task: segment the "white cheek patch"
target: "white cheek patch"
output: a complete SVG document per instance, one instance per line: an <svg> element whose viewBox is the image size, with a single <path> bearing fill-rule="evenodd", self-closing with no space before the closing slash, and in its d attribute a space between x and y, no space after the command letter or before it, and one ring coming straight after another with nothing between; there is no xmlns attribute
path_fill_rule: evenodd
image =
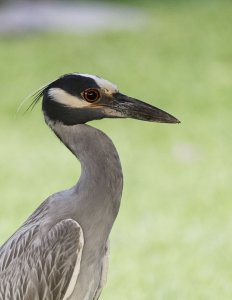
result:
<svg viewBox="0 0 232 300"><path fill-rule="evenodd" d="M86 101L75 96L71 95L65 91L59 88L51 88L48 92L49 95L53 101L57 102L69 107L78 108L88 107L90 105Z"/></svg>
<svg viewBox="0 0 232 300"><path fill-rule="evenodd" d="M84 74L80 74L76 73L76 75L79 75L85 77L92 78L101 89L103 89L110 94L117 92L118 92L118 90L117 86L112 83L109 81L102 78L98 77L94 75Z"/></svg>
<svg viewBox="0 0 232 300"><path fill-rule="evenodd" d="M120 118L123 118L124 117L123 113L120 112L113 109L107 107L103 107L102 110L103 112L104 110L105 115L108 116Z"/></svg>

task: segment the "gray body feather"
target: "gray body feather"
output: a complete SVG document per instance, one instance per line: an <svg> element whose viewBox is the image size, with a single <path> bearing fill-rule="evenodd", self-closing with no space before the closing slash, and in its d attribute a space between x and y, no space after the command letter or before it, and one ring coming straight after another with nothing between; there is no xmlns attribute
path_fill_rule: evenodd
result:
<svg viewBox="0 0 232 300"><path fill-rule="evenodd" d="M70 189L56 193L48 198L0 249L0 300L98 300L106 278L108 254L108 238L119 209L122 191L123 181L121 166L117 152L111 140L102 132L87 125L80 125L90 121L105 118L130 118L153 122L174 123L179 123L178 119L160 109L144 102L120 93L116 86L108 81L94 75L75 73L70 73L62 76L45 86L36 93L32 108L43 96L42 107L46 122L60 139L80 161L82 171L78 183Z"/></svg>
<svg viewBox="0 0 232 300"><path fill-rule="evenodd" d="M108 238L119 209L122 190L122 174L120 161L116 150L110 139L102 132L87 125L66 126L58 123L49 124L60 139L75 155L80 160L82 171L78 183L70 189L54 194L48 198L0 249L0 300L67 300L97 300L99 296L105 280L107 260Z"/></svg>

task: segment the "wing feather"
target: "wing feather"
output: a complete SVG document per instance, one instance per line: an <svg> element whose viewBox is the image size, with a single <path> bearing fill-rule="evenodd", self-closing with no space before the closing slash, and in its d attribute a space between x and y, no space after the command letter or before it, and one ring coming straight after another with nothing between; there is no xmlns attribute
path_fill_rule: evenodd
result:
<svg viewBox="0 0 232 300"><path fill-rule="evenodd" d="M53 300L64 300L67 294L71 294L79 273L81 256L84 243L82 230L79 224L75 220L67 219L61 221L55 225L44 235L40 237L40 232L37 226L33 227L25 233L21 237L12 241L10 247L6 249L9 253L5 254L4 260L1 264L0 275L0 300Z"/></svg>

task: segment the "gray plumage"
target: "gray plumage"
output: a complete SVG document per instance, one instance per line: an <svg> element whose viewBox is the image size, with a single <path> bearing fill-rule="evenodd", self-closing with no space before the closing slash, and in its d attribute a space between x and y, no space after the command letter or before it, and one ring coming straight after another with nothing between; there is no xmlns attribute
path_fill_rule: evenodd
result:
<svg viewBox="0 0 232 300"><path fill-rule="evenodd" d="M68 147L81 163L81 175L76 185L69 189L56 193L44 201L41 205L0 249L0 300L97 300L105 283L108 263L108 238L119 209L123 184L123 179L120 161L116 150L111 140L101 131L82 123L91 119L96 119L104 117L122 117L125 112L113 111L112 104L107 111L106 103L107 98L119 93L114 85L97 77L78 74L72 74L64 76L45 87L39 95L43 97L43 110L46 122L63 143ZM177 119L163 112L163 122L176 123ZM140 116L136 108L134 118L148 118L151 122L152 112ZM77 84L78 92L74 92L72 80ZM99 103L92 104L94 96ZM161 115L159 111L159 119L161 123ZM94 90L101 95L94 94ZM158 109L153 108L153 113ZM97 112L94 116L94 108ZM105 102L102 106L100 101Z"/></svg>

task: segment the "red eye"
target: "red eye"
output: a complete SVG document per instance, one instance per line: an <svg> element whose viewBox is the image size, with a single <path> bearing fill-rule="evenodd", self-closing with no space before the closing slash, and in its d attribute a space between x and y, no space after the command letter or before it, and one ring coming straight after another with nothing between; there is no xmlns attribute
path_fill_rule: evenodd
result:
<svg viewBox="0 0 232 300"><path fill-rule="evenodd" d="M100 97L100 94L98 90L96 89L88 89L84 91L83 94L84 99L89 102L93 102L97 101Z"/></svg>

